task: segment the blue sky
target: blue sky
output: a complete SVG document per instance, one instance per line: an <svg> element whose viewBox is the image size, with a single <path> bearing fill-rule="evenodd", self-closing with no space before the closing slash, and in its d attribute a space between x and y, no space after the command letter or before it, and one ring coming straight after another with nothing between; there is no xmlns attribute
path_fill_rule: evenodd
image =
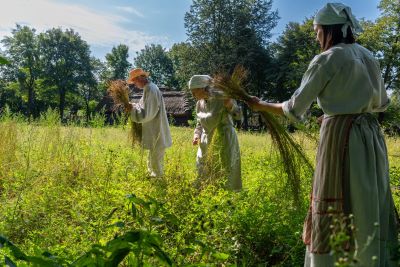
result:
<svg viewBox="0 0 400 267"><path fill-rule="evenodd" d="M122 43L127 44L130 48L131 61L135 53L148 44L155 43L167 48L171 47L174 43L185 41L187 37L184 25L184 14L188 11L192 1L188 0L96 0L0 0L0 5L3 11L0 17L0 39L9 34L16 23L33 27L40 33L52 27L72 28L79 32L83 39L89 43L93 55L103 60L106 53L110 52L112 47ZM273 30L274 36L273 40L280 35L289 21L301 22L307 17L311 16L328 1L318 0L274 0L273 9L277 9L281 18L277 27ZM357 17L374 20L380 15L377 6L380 0L347 0L342 2L350 6Z"/></svg>

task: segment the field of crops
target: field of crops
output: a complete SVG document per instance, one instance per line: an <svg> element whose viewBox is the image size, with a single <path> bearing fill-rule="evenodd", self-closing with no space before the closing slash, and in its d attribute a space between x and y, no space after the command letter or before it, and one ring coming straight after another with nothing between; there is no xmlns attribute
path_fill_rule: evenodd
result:
<svg viewBox="0 0 400 267"><path fill-rule="evenodd" d="M302 224L306 213L311 180L311 174L304 169L302 188L303 203L294 203L284 179L285 173L266 133L262 134L239 132L242 157L242 176L244 188L239 194L225 190L216 182L200 191L193 186L196 176L195 161L196 149L191 142L193 129L172 127L173 146L167 150L165 160L165 177L161 179L146 177L146 153L137 148L132 149L128 139L128 130L125 126L84 128L73 126L60 126L57 117L50 112L36 123L29 124L15 117L2 117L0 127L0 243L9 244L0 250L0 262L36 262L37 266L113 266L122 260L121 266L158 266L162 265L193 266L303 266L304 248L301 239ZM387 138L392 184L396 205L400 207L399 181L400 177L400 139ZM312 161L315 157L317 143L299 132L295 137L301 144Z"/></svg>

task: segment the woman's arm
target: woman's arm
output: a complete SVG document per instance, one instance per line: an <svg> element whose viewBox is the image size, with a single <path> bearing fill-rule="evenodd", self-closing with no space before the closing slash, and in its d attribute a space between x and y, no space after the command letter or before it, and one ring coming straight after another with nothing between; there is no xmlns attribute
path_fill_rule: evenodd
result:
<svg viewBox="0 0 400 267"><path fill-rule="evenodd" d="M262 101L258 98L254 96L253 96L251 101L246 102L246 103L252 110L257 111L263 111L272 113L280 115L284 115L283 108L283 104L281 103L273 103Z"/></svg>
<svg viewBox="0 0 400 267"><path fill-rule="evenodd" d="M198 144L202 134L203 130L203 128L200 122L200 119L199 119L196 114L196 122L197 121L192 142L193 145L197 145ZM199 108L199 101L197 101L196 103L195 110L196 108L196 113L197 115Z"/></svg>
<svg viewBox="0 0 400 267"><path fill-rule="evenodd" d="M229 98L224 100L224 105L227 110L230 115L231 113L232 118L235 120L242 120L243 115L240 107L235 100Z"/></svg>
<svg viewBox="0 0 400 267"><path fill-rule="evenodd" d="M143 101L139 101L139 103L134 105L130 111L132 120L135 122L142 123L148 122L154 119L158 113L158 112L160 108L160 102L159 95L157 94L153 91L149 89L147 93L147 95L143 94Z"/></svg>

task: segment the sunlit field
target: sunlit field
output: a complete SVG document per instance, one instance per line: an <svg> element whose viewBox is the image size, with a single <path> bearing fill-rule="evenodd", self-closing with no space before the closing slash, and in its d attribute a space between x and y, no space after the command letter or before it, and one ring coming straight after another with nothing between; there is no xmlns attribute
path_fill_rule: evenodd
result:
<svg viewBox="0 0 400 267"><path fill-rule="evenodd" d="M78 266L110 266L124 256L120 266L194 265L199 266L303 266L304 246L301 240L302 224L306 213L312 174L304 170L302 188L303 203L294 203L285 183L284 172L267 133L238 132L242 156L242 176L244 188L240 193L231 192L214 183L199 191L193 185L196 178L195 157L197 148L191 144L193 129L172 127L173 146L167 150L165 157L165 177L161 179L146 177L146 153L137 148L132 148L128 139L128 128L123 126L113 127L85 128L73 126L59 126L57 117L50 112L38 122L29 124L17 118L3 116L0 127L0 233L21 250L23 254L53 266L74 264ZM399 189L400 169L400 139L387 137L392 185L396 206L400 207ZM310 159L314 161L317 143L302 133L296 133L295 137L303 147ZM6 258L18 262L13 246L0 251L0 263Z"/></svg>

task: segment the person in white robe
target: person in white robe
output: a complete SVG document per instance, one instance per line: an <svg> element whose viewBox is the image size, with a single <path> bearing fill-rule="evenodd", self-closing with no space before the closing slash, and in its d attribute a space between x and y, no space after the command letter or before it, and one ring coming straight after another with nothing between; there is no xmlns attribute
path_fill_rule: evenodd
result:
<svg viewBox="0 0 400 267"><path fill-rule="evenodd" d="M225 97L219 92L211 87L212 79L209 75L193 75L189 82L189 88L194 96L197 100L196 106L197 124L194 132L193 145L199 145L196 160L199 179L200 181L208 175L206 169L211 166L204 166L211 163L206 162L208 150L213 139L217 134L221 143L217 146L218 148L222 163L222 167L227 177L227 188L238 192L242 188L241 171L241 163L239 143L236 132L234 128L234 123L233 119L237 120L241 120L242 116L241 108L237 104L235 100Z"/></svg>
<svg viewBox="0 0 400 267"><path fill-rule="evenodd" d="M148 170L151 177L159 177L163 176L164 170L164 159L165 149L171 146L172 142L168 120L164 102L161 92L157 86L149 80L149 73L139 68L131 69L127 83L129 84L133 84L138 88L143 90L143 95L137 104L131 103L125 108L130 111L131 119L135 122L142 124L142 147L147 150L149 150L148 159Z"/></svg>
<svg viewBox="0 0 400 267"><path fill-rule="evenodd" d="M350 235L352 240L343 246L357 261L356 266L399 266L393 252L398 248L397 234L399 222L398 215L394 205L389 180L389 170L386 144L377 120L371 113L382 112L388 107L389 103L378 62L368 50L355 42L353 33L362 29L348 6L338 3L327 3L315 16L314 27L322 52L313 59L303 77L300 86L288 101L281 103L268 103L255 97L248 103L251 108L284 115L294 120L300 120L315 98L324 113L320 131L320 137L309 210L304 224L303 240L306 245L305 266L328 267L334 266L336 260L329 243L331 232L332 217L341 214L348 216L353 215L355 228Z"/></svg>

